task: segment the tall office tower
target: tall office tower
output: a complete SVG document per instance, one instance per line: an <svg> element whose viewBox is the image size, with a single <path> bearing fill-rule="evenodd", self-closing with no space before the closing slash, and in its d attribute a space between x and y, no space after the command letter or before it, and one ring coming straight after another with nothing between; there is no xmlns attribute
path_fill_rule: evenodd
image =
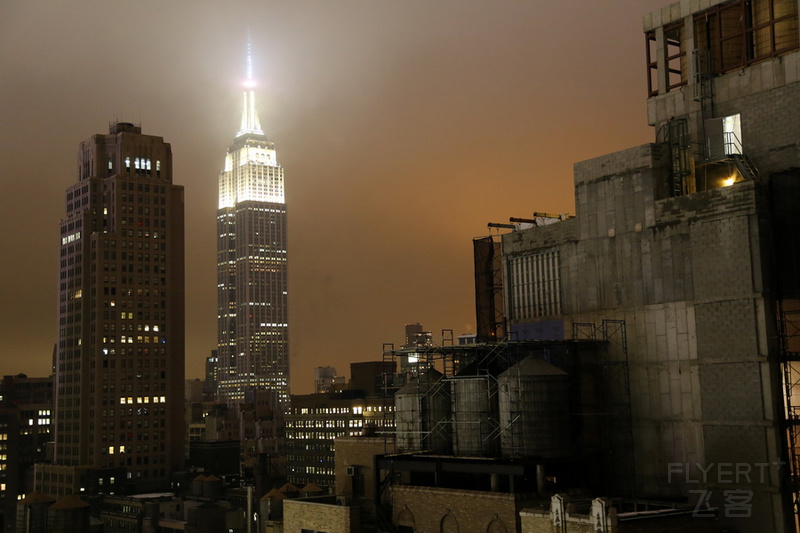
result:
<svg viewBox="0 0 800 533"><path fill-rule="evenodd" d="M245 390L264 388L276 390L280 401L288 406L289 392L287 273L287 232L283 168L278 164L274 143L268 140L261 127L256 111L253 78L248 53L248 75L245 86L241 127L227 153L224 168L219 177L219 205L217 218L218 240L218 395L221 400L232 402L243 401Z"/></svg>
<svg viewBox="0 0 800 533"><path fill-rule="evenodd" d="M91 484L146 490L164 487L172 471L182 467L184 444L183 402L185 329L184 322L184 210L183 187L172 184L172 148L160 137L145 135L134 124L118 122L111 125L109 135L97 134L79 145L78 181L66 190L66 217L61 221L59 331L56 359L56 437L55 464L37 469L37 486L56 494L91 490Z"/></svg>

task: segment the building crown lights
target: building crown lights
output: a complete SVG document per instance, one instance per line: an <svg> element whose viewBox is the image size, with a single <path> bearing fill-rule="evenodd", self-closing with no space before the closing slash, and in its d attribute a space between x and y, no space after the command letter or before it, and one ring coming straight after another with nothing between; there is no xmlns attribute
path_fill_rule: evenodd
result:
<svg viewBox="0 0 800 533"><path fill-rule="evenodd" d="M254 87L255 89L256 84L252 74L252 56L250 38L248 33L247 56L247 77L243 84L245 89L243 99L243 107L241 127L236 136L237 137L247 134L252 134L263 135L264 133L261 127L259 119L256 112Z"/></svg>

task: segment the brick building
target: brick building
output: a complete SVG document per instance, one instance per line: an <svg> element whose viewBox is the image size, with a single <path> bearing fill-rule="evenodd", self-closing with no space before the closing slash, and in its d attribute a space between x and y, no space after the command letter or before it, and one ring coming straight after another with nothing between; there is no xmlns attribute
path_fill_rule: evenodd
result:
<svg viewBox="0 0 800 533"><path fill-rule="evenodd" d="M361 531L360 527L358 509L338 501L335 496L323 496L314 498L296 499L288 499L283 502L283 533L303 533L311 531L316 532L324 531L330 533L357 533Z"/></svg>
<svg viewBox="0 0 800 533"><path fill-rule="evenodd" d="M142 134L141 127L118 121L110 126L108 134L96 134L79 145L76 182L66 190L66 217L61 221L58 343L55 358L55 456L53 465L36 465L36 489L58 496L88 490L91 479L101 480L105 487L125 485L132 490L151 490L167 486L172 472L182 470L184 453L183 400L185 327L184 320L184 219L183 187L173 184L171 146L161 137Z"/></svg>

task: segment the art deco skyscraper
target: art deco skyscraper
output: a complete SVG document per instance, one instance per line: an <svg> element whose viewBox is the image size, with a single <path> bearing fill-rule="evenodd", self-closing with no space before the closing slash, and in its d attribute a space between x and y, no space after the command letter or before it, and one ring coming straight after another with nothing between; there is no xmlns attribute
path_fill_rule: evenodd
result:
<svg viewBox="0 0 800 533"><path fill-rule="evenodd" d="M146 490L165 486L172 471L183 467L184 440L183 421L184 353L184 210L183 187L172 184L172 147L160 137L142 134L140 127L120 122L112 124L107 135L97 134L79 145L77 182L66 190L66 216L61 222L59 309L59 331L56 361L56 465L37 470L37 485L54 494L86 489L86 470L111 473L105 483ZM102 484L102 473L92 478Z"/></svg>
<svg viewBox="0 0 800 533"><path fill-rule="evenodd" d="M273 390L284 405L288 405L289 393L288 389L289 371L287 271L287 215L284 191L284 175L282 167L278 164L274 143L268 140L262 129L256 112L254 82L248 53L248 76L245 83L241 127L227 153L223 170L219 178L219 199L217 219L218 241L218 392L220 399L231 401L243 400L245 390L256 388Z"/></svg>

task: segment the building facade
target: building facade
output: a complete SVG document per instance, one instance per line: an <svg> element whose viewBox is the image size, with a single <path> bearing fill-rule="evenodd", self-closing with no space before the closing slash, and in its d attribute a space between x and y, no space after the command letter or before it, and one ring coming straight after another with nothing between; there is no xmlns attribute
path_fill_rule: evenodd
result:
<svg viewBox="0 0 800 533"><path fill-rule="evenodd" d="M142 134L140 126L121 122L111 124L108 134L97 134L79 145L77 182L66 190L66 216L61 222L59 301L59 328L55 373L55 464L59 470L73 468L124 472L124 484L140 490L165 486L172 471L183 466L184 298L184 212L183 187L173 184L171 146L160 137ZM37 471L37 488L58 496L70 488L45 484L47 464ZM81 475L66 476L78 481Z"/></svg>
<svg viewBox="0 0 800 533"><path fill-rule="evenodd" d="M791 393L799 375L792 356L796 349L798 278L798 200L800 196L800 123L793 118L800 103L800 39L797 0L709 1L678 2L644 17L649 89L648 118L656 133L656 142L575 164L576 218L514 231L502 236L505 312L512 338L543 339L543 332L561 332L565 338L608 339L608 327L624 328L617 360L625 370L618 391L627 407L617 420L630 419L631 428L621 431L618 449L630 448L615 461L623 476L616 478L618 493L661 498L686 498L703 513L713 508L721 523L741 531L795 531L796 491L790 480L797 478L797 409ZM739 473L728 477L728 466Z"/></svg>
<svg viewBox="0 0 800 533"><path fill-rule="evenodd" d="M29 377L24 374L3 376L0 386L0 444L0 502L5 512L5 530L13 530L16 503L30 492L33 486L33 465L45 458L48 443L52 441L53 385L53 377L39 378Z"/></svg>
<svg viewBox="0 0 800 533"><path fill-rule="evenodd" d="M252 71L248 67L248 79L244 93L241 127L227 153L223 170L219 178L219 200L217 217L218 313L218 396L221 401L242 401L246 389L266 388L278 391L281 402L288 405L289 395L289 358L287 260L287 220L283 169L278 163L274 143L268 140L261 127L256 110Z"/></svg>
<svg viewBox="0 0 800 533"><path fill-rule="evenodd" d="M314 367L314 392L318 394L321 393L333 392L334 390L343 388L345 384L345 376L339 376L335 368L330 366L324 367Z"/></svg>
<svg viewBox="0 0 800 533"><path fill-rule="evenodd" d="M363 390L346 390L341 392L303 395L293 395L291 412L286 416L286 432L285 449L287 464L287 476L290 482L300 485L315 483L322 487L333 487L335 483L335 438L346 436L356 436L364 434L382 434L394 432L394 404L387 404L384 398L375 396L369 397L365 395Z"/></svg>

